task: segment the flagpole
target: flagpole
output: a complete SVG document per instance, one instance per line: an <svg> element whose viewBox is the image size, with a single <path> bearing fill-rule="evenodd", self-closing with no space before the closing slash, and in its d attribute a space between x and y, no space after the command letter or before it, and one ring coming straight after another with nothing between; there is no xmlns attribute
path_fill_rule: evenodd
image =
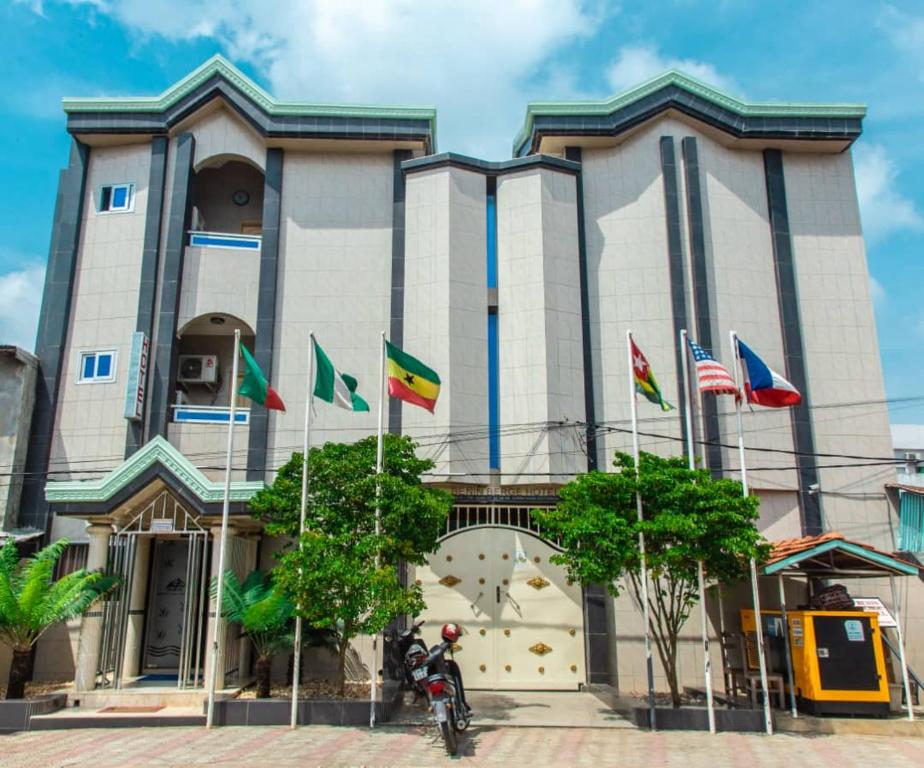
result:
<svg viewBox="0 0 924 768"><path fill-rule="evenodd" d="M307 388L305 410L303 446L303 456L299 536L299 548L301 548L301 540L305 531L309 472L309 459L311 416L314 385L314 334L309 332L309 356ZM302 615L296 614L292 684L292 699L291 706L290 727L294 729L298 724L298 695L300 683L300 673L302 638Z"/></svg>
<svg viewBox="0 0 924 768"><path fill-rule="evenodd" d="M208 696L206 728L213 727L219 645L219 628L221 621L225 574L225 567L229 518L229 505L235 420L236 414L238 363L240 354L240 329L234 329L234 349L230 390L230 407L224 487L216 596L216 606L212 630L212 652L210 662L210 674Z"/></svg>
<svg viewBox="0 0 924 768"><path fill-rule="evenodd" d="M385 332L382 330L380 344L380 378L378 392L379 397L376 463L376 495L375 518L375 533L377 541L381 533L381 493L380 476L383 471L384 447L385 361ZM378 633L372 637L372 665L370 669L370 728L374 728L376 715L375 710L377 691L377 651ZM377 545L375 560L375 569L377 573L381 566L381 551Z"/></svg>
<svg viewBox="0 0 924 768"><path fill-rule="evenodd" d="M702 644L704 656L704 676L706 691L708 722L710 734L716 732L711 669L711 661L709 647L703 560L699 559L697 563L697 574L702 630ZM684 328L680 333L680 341L683 364L683 374L685 387L687 395L687 402L685 422L687 441L687 450L688 466L691 471L695 470L695 453L692 416L693 404L693 385L690 379L688 333ZM700 392L697 385L696 391Z"/></svg>
<svg viewBox="0 0 924 768"><path fill-rule="evenodd" d="M760 607L757 570L755 558L751 557L749 563L755 622L755 632L763 694L763 707L766 733L772 736L773 728L768 687L767 672ZM745 498L749 497L749 491L746 470L744 441L741 410L740 362L737 333L732 329L729 333L733 356L735 385L739 393L735 400L736 408L736 422L738 438L738 447L742 489Z"/></svg>
<svg viewBox="0 0 924 768"><path fill-rule="evenodd" d="M641 585L647 677L650 730L656 730L656 715L653 664L650 629L650 613L648 597L648 575L644 534L639 527L639 545L641 569ZM640 457L637 417L636 391L632 350L633 343L631 330L626 331L629 388L629 396L632 426L633 450L636 478L640 475L639 463ZM640 524L643 520L643 508L641 494L637 490L636 495L637 520Z"/></svg>

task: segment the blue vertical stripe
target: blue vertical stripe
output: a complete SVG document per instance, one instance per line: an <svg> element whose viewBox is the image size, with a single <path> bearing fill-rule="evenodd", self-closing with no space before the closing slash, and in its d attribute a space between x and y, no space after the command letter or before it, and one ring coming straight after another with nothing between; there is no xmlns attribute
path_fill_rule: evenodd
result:
<svg viewBox="0 0 924 768"><path fill-rule="evenodd" d="M488 388L489 410L489 465L492 470L500 470L499 410L499 392L498 317L496 312L491 311L488 315Z"/></svg>
<svg viewBox="0 0 924 768"><path fill-rule="evenodd" d="M489 467L493 470L500 470L499 401L499 338L498 317L496 308L488 307L488 395L489 441ZM489 187L489 191L486 198L486 227L487 285L489 289L497 289L497 224L496 193L492 192L493 187Z"/></svg>
<svg viewBox="0 0 924 768"><path fill-rule="evenodd" d="M487 198L487 288L497 288L497 229L496 206L496 195L488 193Z"/></svg>

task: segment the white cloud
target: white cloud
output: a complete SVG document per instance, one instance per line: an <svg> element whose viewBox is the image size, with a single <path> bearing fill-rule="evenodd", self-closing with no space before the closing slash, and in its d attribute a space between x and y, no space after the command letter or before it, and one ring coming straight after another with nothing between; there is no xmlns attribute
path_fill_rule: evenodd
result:
<svg viewBox="0 0 924 768"><path fill-rule="evenodd" d="M268 0L123 0L95 1L96 12L108 13L142 38L159 36L169 40L213 39L233 60L249 63L268 78L271 91L280 98L321 101L437 106L440 149L509 158L511 142L523 119L527 98L550 95L536 92L537 84L558 81L561 72L553 71L554 59L569 43L594 34L603 15L599 0L469 0L463 3L452 0L367 2L360 0L305 0L283 3Z"/></svg>
<svg viewBox="0 0 924 768"><path fill-rule="evenodd" d="M870 296L874 306L878 307L882 305L886 298L886 292L884 287L880 281L870 274Z"/></svg>
<svg viewBox="0 0 924 768"><path fill-rule="evenodd" d="M855 150L855 175L864 233L870 242L874 242L902 229L917 231L924 229L924 219L912 200L904 196L897 188L898 168L883 146L878 144L865 145L860 143Z"/></svg>
<svg viewBox="0 0 924 768"><path fill-rule="evenodd" d="M31 352L34 348L35 338L42 297L45 270L43 265L36 263L28 263L20 269L0 275L0 344L15 344Z"/></svg>
<svg viewBox="0 0 924 768"><path fill-rule="evenodd" d="M887 5L882 8L877 25L883 29L895 47L917 61L920 66L924 67L924 16L916 16L908 14L893 6ZM920 79L924 79L924 70L918 73Z"/></svg>
<svg viewBox="0 0 924 768"><path fill-rule="evenodd" d="M607 79L614 92L619 93L672 69L678 70L703 82L730 93L738 93L738 87L733 79L719 73L713 65L699 60L678 58L662 55L654 45L629 45L622 48L607 72Z"/></svg>

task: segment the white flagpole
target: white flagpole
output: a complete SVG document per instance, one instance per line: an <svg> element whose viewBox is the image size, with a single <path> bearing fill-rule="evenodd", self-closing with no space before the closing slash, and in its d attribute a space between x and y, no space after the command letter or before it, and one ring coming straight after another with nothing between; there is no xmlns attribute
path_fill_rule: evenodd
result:
<svg viewBox="0 0 924 768"><path fill-rule="evenodd" d="M217 664L220 644L219 627L221 623L229 517L229 504L233 450L234 430L236 418L237 385L238 366L240 351L240 329L234 329L234 349L230 390L230 408L226 458L226 468L224 486L222 516L216 596L216 607L212 629L212 648L207 710L207 728L213 727L217 671Z"/></svg>
<svg viewBox="0 0 924 768"><path fill-rule="evenodd" d="M751 557L750 562L750 573L755 622L755 632L760 670L761 684L763 691L763 706L766 734L772 735L773 729L763 636L757 571L755 558ZM736 420L738 439L739 461L743 494L746 499L749 493L746 470L745 455L741 410L740 362L737 335L733 329L729 333L733 356L735 383L739 395L736 399Z"/></svg>
<svg viewBox="0 0 924 768"><path fill-rule="evenodd" d="M702 632L702 642L704 657L704 677L706 690L708 722L710 734L716 731L711 672L711 662L709 646L703 561L699 560L697 564L697 573ZM687 448L688 466L691 471L695 470L695 453L692 418L694 385L691 381L689 369L689 360L688 335L685 328L680 333L680 342L683 361L683 375L687 398L685 423L687 439Z"/></svg>
<svg viewBox="0 0 924 768"><path fill-rule="evenodd" d="M377 447L376 460L376 496L375 519L375 534L377 538L381 535L381 487L378 479L383 471L384 447L384 406L386 401L384 393L385 387L385 331L381 332L380 350L380 373L379 390ZM377 694L377 653L378 633L372 637L372 664L370 670L370 728L374 728L376 715L375 710ZM377 547L375 562L375 570L379 570L381 566L381 553Z"/></svg>
<svg viewBox="0 0 924 768"><path fill-rule="evenodd" d="M639 529L639 546L641 566L641 584L647 678L649 711L649 721L651 730L656 730L656 714L652 650L651 643L648 592L648 577L644 533ZM636 393L632 347L632 331L626 331L629 391L633 442L633 454L637 479L640 473L639 466L640 454L638 433ZM640 524L643 520L643 509L641 495L636 493L637 520Z"/></svg>
<svg viewBox="0 0 924 768"><path fill-rule="evenodd" d="M301 547L301 538L305 530L309 473L308 464L312 404L314 384L314 369L315 345L313 332L309 332L309 361L304 423L303 456L299 536L299 547ZM300 674L302 635L302 615L296 614L292 682L292 695L290 725L294 730L298 724L298 697L300 682Z"/></svg>
<svg viewBox="0 0 924 768"><path fill-rule="evenodd" d="M900 605L897 592L894 575L890 575L890 584L892 596L892 604L899 644L899 651L900 661L902 668L902 678L906 704L908 712L908 719L914 722L914 713L911 698L910 684L906 659L904 639L902 629L902 621L900 613Z"/></svg>

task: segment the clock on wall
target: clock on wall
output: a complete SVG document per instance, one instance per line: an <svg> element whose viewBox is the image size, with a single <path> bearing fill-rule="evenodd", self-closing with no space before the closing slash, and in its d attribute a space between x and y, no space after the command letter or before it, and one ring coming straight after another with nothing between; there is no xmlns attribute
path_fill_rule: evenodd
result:
<svg viewBox="0 0 924 768"><path fill-rule="evenodd" d="M250 198L249 192L245 190L238 190L233 192L232 196L232 200L235 205L242 206L246 205L249 202Z"/></svg>

